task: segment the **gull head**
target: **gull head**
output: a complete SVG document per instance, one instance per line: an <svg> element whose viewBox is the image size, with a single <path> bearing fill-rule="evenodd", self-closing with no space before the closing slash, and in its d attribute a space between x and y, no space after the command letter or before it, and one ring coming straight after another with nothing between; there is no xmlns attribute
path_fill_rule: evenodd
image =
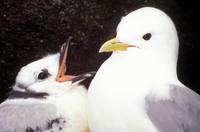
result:
<svg viewBox="0 0 200 132"><path fill-rule="evenodd" d="M36 61L30 63L20 69L16 78L15 84L13 88L15 90L22 91L22 92L26 91L37 92L44 92L46 86L49 85L55 81L59 66L59 61L60 55L58 52L57 54L51 55L49 55L43 58Z"/></svg>
<svg viewBox="0 0 200 132"><path fill-rule="evenodd" d="M177 33L175 26L173 22L167 14L160 10L152 7L143 7L132 12L122 18L117 27L116 33L117 33L115 37L109 40L102 45L99 52L113 52L111 56L104 64L107 65L107 63L111 67L117 67L117 73L121 71L125 73L122 74L133 72L132 74L136 75L137 77L147 75L151 76L152 74L156 75L155 80L159 78L163 78L163 74L166 77L162 80L172 80L177 77L176 70L177 65L178 51L179 43ZM115 69L110 68L113 73L116 73L116 71L112 71Z"/></svg>
<svg viewBox="0 0 200 132"><path fill-rule="evenodd" d="M120 51L130 53L136 51L141 51L141 52L154 54L155 56L159 55L168 57L172 57L173 59L177 59L178 47L179 46L178 39L176 29L170 17L160 10L152 7L145 7L134 11L123 17L118 25L117 30L117 36L112 39L104 43L101 47L99 52L118 52Z"/></svg>
<svg viewBox="0 0 200 132"><path fill-rule="evenodd" d="M51 94L62 93L59 91L66 91L78 85L84 80L91 77L96 73L94 72L90 72L83 74L82 74L75 76L69 75L65 75L67 67L67 54L71 38L69 38L67 43L64 43L61 48L60 53L49 55L43 58L36 61L32 62L25 66L20 69L16 78L15 85L13 86L13 90L20 92L36 93L44 93Z"/></svg>

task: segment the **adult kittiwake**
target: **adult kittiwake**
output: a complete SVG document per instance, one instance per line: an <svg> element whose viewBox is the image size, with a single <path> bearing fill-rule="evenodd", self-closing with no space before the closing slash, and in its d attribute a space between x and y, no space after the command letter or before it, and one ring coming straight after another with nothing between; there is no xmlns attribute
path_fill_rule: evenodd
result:
<svg viewBox="0 0 200 132"><path fill-rule="evenodd" d="M92 75L94 73L92 72L76 76L70 76L64 75L66 68L64 64L66 58L68 46L69 42L63 45L61 52L56 54L50 55L39 60L33 62L23 67L19 72L16 78L16 81L11 92L10 91L9 96L5 101L0 104L0 132L89 132L86 111L86 107L87 91L83 85L79 85L79 82ZM59 67L59 61L61 65L59 69Z"/></svg>
<svg viewBox="0 0 200 132"><path fill-rule="evenodd" d="M117 33L116 37L104 43L100 49L100 52L108 52L113 51L112 55L102 64L90 85L88 93L88 109L89 125L92 132L200 132L200 96L180 82L177 77L177 63L179 42L175 26L170 17L160 10L152 7L144 7L130 13L126 16L122 18L117 28Z"/></svg>

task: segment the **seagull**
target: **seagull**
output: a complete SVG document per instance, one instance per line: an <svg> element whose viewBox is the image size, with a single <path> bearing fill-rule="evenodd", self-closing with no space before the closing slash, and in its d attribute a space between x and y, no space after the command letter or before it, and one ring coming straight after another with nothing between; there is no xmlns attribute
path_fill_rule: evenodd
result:
<svg viewBox="0 0 200 132"><path fill-rule="evenodd" d="M111 56L103 63L97 72L89 87L88 96L88 119L90 128L92 132L200 132L200 96L196 93L184 85L178 80L176 68L177 68L178 51L179 43L176 29L174 24L168 15L162 11L153 7L144 7L136 10L123 17L117 27L117 33L116 37L104 43L101 47L99 52L113 52Z"/></svg>
<svg viewBox="0 0 200 132"><path fill-rule="evenodd" d="M69 40L68 43L63 44L62 48L60 53L49 55L43 58L33 62L21 68L16 78L16 80L12 90L9 94L9 97L5 101L0 104L0 131L3 132L89 132L86 109L87 91L83 85L79 85L81 81L93 75L93 72L83 74L76 76L69 75L65 75L66 67L65 63L67 58L67 52L69 44Z"/></svg>

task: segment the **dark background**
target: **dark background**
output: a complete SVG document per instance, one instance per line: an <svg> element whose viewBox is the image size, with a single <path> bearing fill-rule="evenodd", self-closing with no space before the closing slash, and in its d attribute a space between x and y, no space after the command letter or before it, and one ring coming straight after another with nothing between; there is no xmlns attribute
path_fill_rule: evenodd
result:
<svg viewBox="0 0 200 132"><path fill-rule="evenodd" d="M190 1L164 0L75 0L1 0L0 3L0 101L3 99L8 87L13 84L18 71L23 66L50 53L56 53L59 49L61 45L69 36L73 36L73 43L70 49L70 56L69 73L74 74L78 74L98 69L101 64L110 54L98 54L98 50L102 43L116 34L115 29L121 17L125 15L129 12L140 7L147 6L151 6L156 7L166 12L174 21L178 31L180 42L180 49L178 65L178 76L181 82L182 82L200 94L199 68L200 68L199 60L200 62L199 29L199 8L197 7L198 3Z"/></svg>

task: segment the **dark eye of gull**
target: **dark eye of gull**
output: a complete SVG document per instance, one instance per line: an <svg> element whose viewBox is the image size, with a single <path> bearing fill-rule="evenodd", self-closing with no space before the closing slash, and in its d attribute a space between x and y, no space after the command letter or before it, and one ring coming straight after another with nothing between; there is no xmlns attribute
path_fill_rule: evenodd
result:
<svg viewBox="0 0 200 132"><path fill-rule="evenodd" d="M145 33L147 34L143 35L143 39L147 41L150 40L151 36L152 36L151 33Z"/></svg>
<svg viewBox="0 0 200 132"><path fill-rule="evenodd" d="M49 74L47 69L43 69L40 73L39 72L38 79L42 80L48 78L50 74Z"/></svg>

